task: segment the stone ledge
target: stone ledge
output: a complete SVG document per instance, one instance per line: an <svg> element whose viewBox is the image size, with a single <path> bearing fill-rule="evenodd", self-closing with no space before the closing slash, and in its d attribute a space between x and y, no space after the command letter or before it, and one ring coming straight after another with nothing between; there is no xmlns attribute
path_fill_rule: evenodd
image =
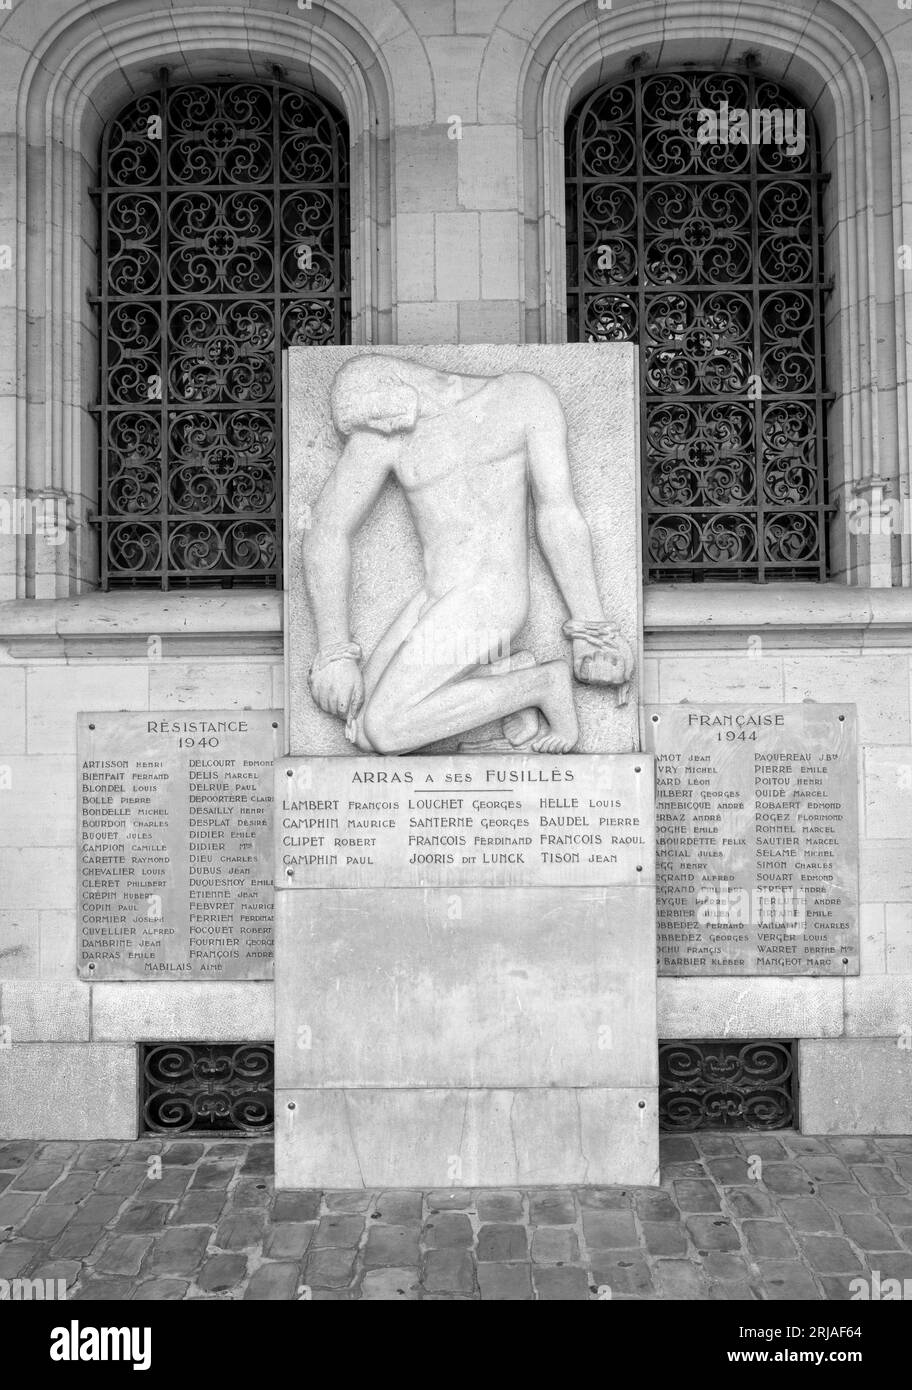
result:
<svg viewBox="0 0 912 1390"><path fill-rule="evenodd" d="M245 589L196 592L154 592L92 593L73 598L44 600L19 600L0 603L0 642L8 642L13 655L24 648L50 652L89 641L97 651L99 642L114 641L121 643L156 635L172 639L229 639L229 650L237 650L234 641L264 640L280 651L283 622L283 594L280 590Z"/></svg>

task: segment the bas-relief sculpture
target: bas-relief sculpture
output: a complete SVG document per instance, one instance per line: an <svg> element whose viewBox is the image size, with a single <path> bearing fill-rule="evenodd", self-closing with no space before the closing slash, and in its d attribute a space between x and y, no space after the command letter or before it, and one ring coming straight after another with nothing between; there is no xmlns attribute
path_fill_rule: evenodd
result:
<svg viewBox="0 0 912 1390"><path fill-rule="evenodd" d="M299 370L289 433L289 547L292 551L289 638L292 752L336 752L341 747L314 741L311 715L303 739L294 725L302 700L340 722L352 752L394 754L420 751L511 752L629 751L635 747L635 709L617 716L608 743L592 725L626 704L636 670L638 568L634 480L623 463L616 479L613 455L633 445L633 373L626 378L631 401L618 403L611 372L603 373L605 346L574 345L566 349L323 349L335 355L330 374L323 359L313 374ZM579 471L562 396L570 398L590 493L596 490L601 552L595 557L586 513L573 482ZM405 512L364 575L368 533L388 522L391 484ZM623 586L606 580L605 549L631 559ZM598 407L609 420L604 456L599 458ZM570 387L565 389L556 352L570 353ZM605 509L617 509L621 527L611 526ZM321 377L301 404L311 374ZM582 711L580 691L592 693ZM580 738L581 712L588 737Z"/></svg>
<svg viewBox="0 0 912 1390"><path fill-rule="evenodd" d="M318 648L308 672L310 693L321 710L345 721L346 737L359 751L401 755L454 735L468 735L465 748L567 754L580 737L572 682L616 688L618 703L625 703L634 666L632 645L606 614L597 583L590 532L573 491L564 411L555 388L534 372L506 371L494 376L444 371L409 358L371 353L350 358L337 370L332 385L332 418L343 448L317 499L303 540L304 578L316 625ZM353 539L392 475L402 489L421 548L424 576L362 665L362 650L350 632L349 601ZM531 498L538 542L569 614L561 630L572 645L572 665L563 659L541 660L515 644L528 616L530 597L527 511ZM502 739L470 735L501 720Z"/></svg>

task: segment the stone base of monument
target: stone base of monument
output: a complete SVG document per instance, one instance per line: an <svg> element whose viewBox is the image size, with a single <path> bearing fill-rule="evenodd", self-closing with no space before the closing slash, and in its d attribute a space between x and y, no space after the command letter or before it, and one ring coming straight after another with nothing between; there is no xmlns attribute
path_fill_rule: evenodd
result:
<svg viewBox="0 0 912 1390"><path fill-rule="evenodd" d="M276 1183L288 1188L499 1186L537 1184L651 1184L658 1181L657 1066L652 765L641 755L505 758L501 757L321 758L288 760L277 767L276 1116ZM505 770L525 781L504 783Z"/></svg>

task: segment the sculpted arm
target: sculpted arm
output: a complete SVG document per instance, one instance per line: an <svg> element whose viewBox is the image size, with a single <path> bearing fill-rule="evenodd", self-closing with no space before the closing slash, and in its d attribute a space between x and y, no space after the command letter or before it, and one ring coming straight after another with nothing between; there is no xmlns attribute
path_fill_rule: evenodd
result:
<svg viewBox="0 0 912 1390"><path fill-rule="evenodd" d="M360 430L350 437L338 462L326 482L315 505L310 528L304 533L303 552L305 584L317 627L318 652L310 672L311 691L317 704L329 713L344 717L359 710L364 695L359 664L360 653L351 639L349 620L349 600L351 569L351 542L377 498L393 463L396 447L394 442L379 434Z"/></svg>

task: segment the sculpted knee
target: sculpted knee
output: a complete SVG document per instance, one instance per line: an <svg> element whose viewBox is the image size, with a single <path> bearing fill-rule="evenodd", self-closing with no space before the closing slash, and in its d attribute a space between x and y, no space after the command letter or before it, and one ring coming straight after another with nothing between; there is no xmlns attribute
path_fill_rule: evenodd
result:
<svg viewBox="0 0 912 1390"><path fill-rule="evenodd" d="M409 736L406 719L378 701L371 701L364 712L363 725L364 733L369 743L378 754L393 755L409 751L414 746Z"/></svg>

